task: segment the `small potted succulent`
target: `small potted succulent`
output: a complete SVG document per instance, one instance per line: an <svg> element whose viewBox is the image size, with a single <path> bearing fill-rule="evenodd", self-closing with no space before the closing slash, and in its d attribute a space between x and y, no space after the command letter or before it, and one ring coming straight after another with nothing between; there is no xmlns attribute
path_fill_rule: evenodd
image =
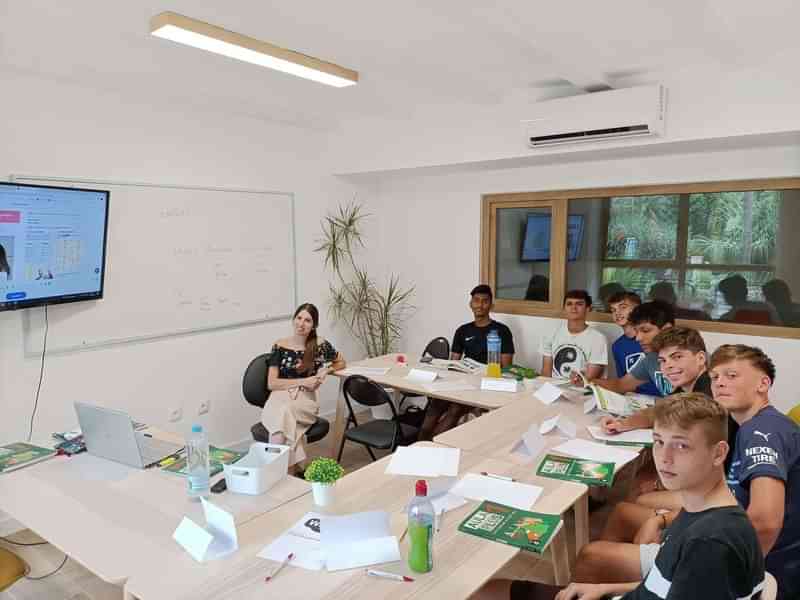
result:
<svg viewBox="0 0 800 600"><path fill-rule="evenodd" d="M330 505L333 501L333 487L337 480L341 478L344 474L344 470L335 459L320 457L313 460L305 470L304 476L306 480L311 482L314 502L318 506L325 506Z"/></svg>

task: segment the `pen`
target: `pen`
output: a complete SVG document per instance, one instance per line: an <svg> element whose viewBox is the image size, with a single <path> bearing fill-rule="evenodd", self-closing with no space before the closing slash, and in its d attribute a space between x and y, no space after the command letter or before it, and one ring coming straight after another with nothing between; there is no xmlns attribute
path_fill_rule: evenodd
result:
<svg viewBox="0 0 800 600"><path fill-rule="evenodd" d="M436 525L435 532L439 534L442 525L445 513L444 507L436 517Z"/></svg>
<svg viewBox="0 0 800 600"><path fill-rule="evenodd" d="M402 543L408 532L408 527L406 527L401 535L399 539L399 543Z"/></svg>
<svg viewBox="0 0 800 600"><path fill-rule="evenodd" d="M483 476L489 477L501 480L513 482L516 481L515 479L510 477L497 474L486 472L479 473Z"/></svg>
<svg viewBox="0 0 800 600"><path fill-rule="evenodd" d="M406 576L378 570L371 569L367 569L366 574L370 576L378 577L395 580L396 581L408 582L412 582L415 580L413 578Z"/></svg>
<svg viewBox="0 0 800 600"><path fill-rule="evenodd" d="M274 578L294 557L294 553L290 553L287 557L279 566L274 569L272 573L265 578L265 582L268 582Z"/></svg>

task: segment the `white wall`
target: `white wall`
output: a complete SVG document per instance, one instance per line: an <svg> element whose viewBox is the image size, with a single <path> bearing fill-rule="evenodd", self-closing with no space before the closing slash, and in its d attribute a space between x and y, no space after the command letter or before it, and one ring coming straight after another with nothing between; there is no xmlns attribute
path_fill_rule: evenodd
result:
<svg viewBox="0 0 800 600"><path fill-rule="evenodd" d="M406 347L409 352L421 351L428 340L440 334L450 337L458 325L471 319L468 303L468 291L479 281L480 195L490 193L627 185L791 176L800 176L800 145L790 144L749 149L649 156L643 151L639 157L616 160L571 161L534 167L499 170L466 169L439 175L421 175L410 172L365 178L363 185L372 197L370 210L380 218L382 253L374 259L416 284L418 311L407 328ZM798 402L792 375L800 342L783 339L709 334L703 335L710 349L726 342L740 342L761 346L775 361L778 371L774 394L775 404L786 410ZM540 339L552 331L558 321L551 319L509 315L495 315L510 326L514 333L517 352L516 360L524 364L541 365L538 350ZM614 325L600 325L611 341L620 333Z"/></svg>
<svg viewBox="0 0 800 600"><path fill-rule="evenodd" d="M298 299L316 303L323 313L322 332L351 357L354 348L342 333L333 331L325 313L327 286L320 257L312 252L324 211L352 195L351 185L328 175L316 153L325 146L320 132L206 111L202 108L166 103L156 96L149 101L97 89L6 71L2 75L4 118L0 126L0 173L98 178L112 180L281 190L295 192L299 276ZM211 400L211 413L205 419L214 443L229 443L249 438L249 426L258 420L258 410L245 404L241 396L241 375L249 360L291 331L285 322L48 357L33 438L44 439L52 432L76 427L72 403L79 400L126 409L137 419L186 432L201 400ZM0 313L0 442L25 439L39 373L39 360L23 356L23 311ZM333 411L336 385L332 380L322 391L322 413ZM183 406L184 420L176 425L166 423L167 407ZM120 306L120 318L137 307Z"/></svg>

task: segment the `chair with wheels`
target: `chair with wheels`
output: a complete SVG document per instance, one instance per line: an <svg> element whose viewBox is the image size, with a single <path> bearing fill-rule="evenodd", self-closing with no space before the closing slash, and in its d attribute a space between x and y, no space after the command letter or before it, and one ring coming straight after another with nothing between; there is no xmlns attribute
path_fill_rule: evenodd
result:
<svg viewBox="0 0 800 600"><path fill-rule="evenodd" d="M247 367L242 380L242 392L245 399L251 405L263 408L268 400L267 385L268 366L270 353L264 353L254 358ZM329 432L330 424L326 419L318 417L316 421L306 432L306 443L312 443L323 439ZM254 440L258 442L269 443L269 433L260 421L251 427L251 433Z"/></svg>
<svg viewBox="0 0 800 600"><path fill-rule="evenodd" d="M343 385L343 393L348 412L344 435L338 453L337 460L341 460L344 445L347 440L362 444L368 451L372 460L377 460L372 448L395 450L397 446L414 440L418 433L418 428L402 423L398 419L398 414L386 390L379 385L360 375L354 375L347 378ZM392 419L376 419L359 425L352 406L352 402L371 407L387 404L390 408L392 413Z"/></svg>
<svg viewBox="0 0 800 600"><path fill-rule="evenodd" d="M21 578L26 575L28 569L24 561L15 554L4 548L0 547L0 592L8 588Z"/></svg>

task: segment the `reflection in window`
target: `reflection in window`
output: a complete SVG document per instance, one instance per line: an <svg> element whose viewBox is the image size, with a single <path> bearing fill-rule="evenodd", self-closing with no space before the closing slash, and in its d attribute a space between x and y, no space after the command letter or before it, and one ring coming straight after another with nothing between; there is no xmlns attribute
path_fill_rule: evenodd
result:
<svg viewBox="0 0 800 600"><path fill-rule="evenodd" d="M500 299L513 299L549 302L550 269L551 208L525 208L498 208L496 215L497 222L496 241L496 297Z"/></svg>

